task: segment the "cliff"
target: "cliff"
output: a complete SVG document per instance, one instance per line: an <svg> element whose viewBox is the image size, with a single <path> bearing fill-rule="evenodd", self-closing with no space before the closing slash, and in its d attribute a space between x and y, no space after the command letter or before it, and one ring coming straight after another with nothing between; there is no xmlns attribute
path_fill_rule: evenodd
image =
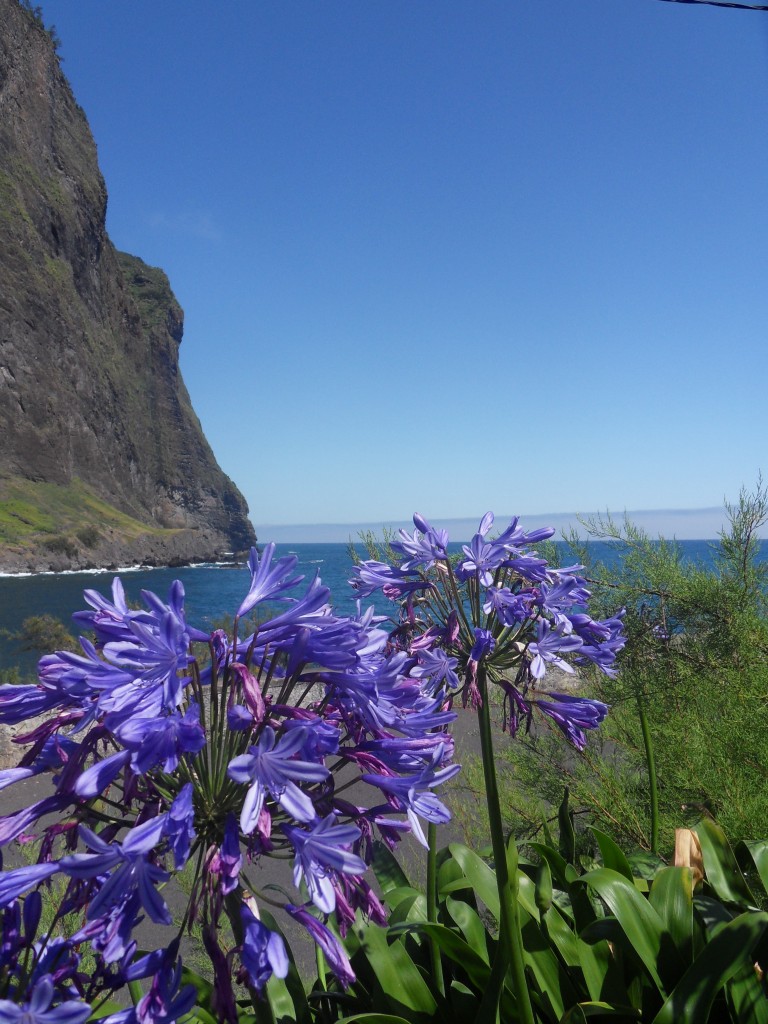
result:
<svg viewBox="0 0 768 1024"><path fill-rule="evenodd" d="M105 231L107 194L87 120L62 73L53 42L40 21L16 0L0 0L0 569L43 569L130 562L169 563L212 559L243 550L256 541L245 500L217 464L193 410L178 367L184 315L163 272L115 249Z"/></svg>

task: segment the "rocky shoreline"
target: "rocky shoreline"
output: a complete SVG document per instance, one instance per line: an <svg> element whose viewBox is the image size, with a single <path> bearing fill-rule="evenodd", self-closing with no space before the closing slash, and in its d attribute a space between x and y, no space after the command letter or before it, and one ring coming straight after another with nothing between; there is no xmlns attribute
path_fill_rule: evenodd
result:
<svg viewBox="0 0 768 1024"><path fill-rule="evenodd" d="M90 547L72 542L59 550L49 548L42 542L22 549L0 548L0 574L14 575L102 570L111 572L121 568L144 566L148 568L163 567L175 568L204 563L226 563L239 564L246 558L247 552L233 552L226 537L214 531L184 529L157 535L150 533L133 538L120 538L114 531L104 530L104 536Z"/></svg>

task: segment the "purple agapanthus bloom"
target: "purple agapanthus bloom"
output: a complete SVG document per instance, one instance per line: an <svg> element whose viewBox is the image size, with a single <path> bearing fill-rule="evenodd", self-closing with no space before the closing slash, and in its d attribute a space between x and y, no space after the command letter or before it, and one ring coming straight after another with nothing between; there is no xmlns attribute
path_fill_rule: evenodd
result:
<svg viewBox="0 0 768 1024"><path fill-rule="evenodd" d="M87 847L94 852L64 856L59 863L60 870L75 878L95 878L111 871L90 903L87 916L89 920L98 919L112 904L122 902L131 891L137 891L145 910L155 923L170 924L172 919L166 904L155 888L157 884L169 880L168 873L150 861L149 857L162 838L167 822L167 815L161 815L133 828L122 843L107 843L84 825L80 825L80 834Z"/></svg>
<svg viewBox="0 0 768 1024"><path fill-rule="evenodd" d="M251 982L258 991L262 991L272 974L279 978L286 978L290 965L284 941L279 934L268 929L252 911L245 901L240 906L241 921L243 928L243 942L240 954L241 960Z"/></svg>
<svg viewBox="0 0 768 1024"><path fill-rule="evenodd" d="M79 1000L73 1000L69 994L65 995L56 992L53 979L49 974L39 979L30 995L29 1000L19 1005L6 999L0 999L0 1024L84 1024L91 1014L91 1006ZM57 1005L51 1006L57 994L60 1000Z"/></svg>
<svg viewBox="0 0 768 1024"><path fill-rule="evenodd" d="M175 870L182 870L187 861L191 844L196 835L194 827L193 787L191 783L186 783L179 792L168 812L164 829L164 835L168 843L169 849L173 853Z"/></svg>
<svg viewBox="0 0 768 1024"><path fill-rule="evenodd" d="M248 565L251 573L251 582L249 591L237 611L237 619L247 614L259 603L266 600L285 599L281 596L288 590L292 589L304 579L303 575L291 577L290 575L297 563L297 555L282 556L272 567L272 560L275 550L275 543L270 543L265 546L261 559L256 548L251 548Z"/></svg>
<svg viewBox="0 0 768 1024"><path fill-rule="evenodd" d="M137 681L156 684L162 687L162 703L165 708L175 709L181 701L184 679L178 674L189 666L190 658L189 650L190 638L185 624L169 611L162 618L157 628L135 621L131 622L132 641L113 641L104 645L104 654L107 659L125 670L134 672Z"/></svg>
<svg viewBox="0 0 768 1024"><path fill-rule="evenodd" d="M74 783L73 792L78 796L84 799L90 799L105 792L120 773L125 765L130 761L131 755L130 751L123 750L104 758L100 759L83 772L79 774Z"/></svg>
<svg viewBox="0 0 768 1024"><path fill-rule="evenodd" d="M72 617L75 622L93 630L104 641L112 639L122 640L131 638L131 634L128 625L131 619L142 613L129 609L121 580L115 577L112 584L112 594L113 598L111 602L97 591L89 589L84 591L84 598L94 611L81 611L74 613Z"/></svg>
<svg viewBox="0 0 768 1024"><path fill-rule="evenodd" d="M407 557L400 567L401 570L410 570L422 566L427 570L438 560L445 560L447 556L448 534L445 530L433 528L419 513L413 515L413 521L416 529L411 537L403 528L398 531L400 540L393 540L390 545L393 550Z"/></svg>
<svg viewBox="0 0 768 1024"><path fill-rule="evenodd" d="M248 753L235 757L229 764L227 771L229 777L239 783L251 783L243 804L240 820L242 831L247 835L255 828L267 793L271 794L286 812L298 820L306 822L314 820L316 813L311 798L297 786L294 780L311 783L324 780L330 773L323 763L297 760L293 756L304 744L303 730L297 729L284 735L276 743L276 733L270 726L266 725L257 744L250 747Z"/></svg>
<svg viewBox="0 0 768 1024"><path fill-rule="evenodd" d="M486 592L483 610L487 615L494 611L500 622L506 626L513 626L523 622L531 615L531 606L535 599L535 595L528 590L514 594L508 587L501 587L491 586Z"/></svg>
<svg viewBox="0 0 768 1024"><path fill-rule="evenodd" d="M154 977L149 990L138 1003L136 1007L136 1024L173 1024L190 1012L197 999L197 992L194 986L189 984L181 988L182 968L181 961L175 962L169 956Z"/></svg>
<svg viewBox="0 0 768 1024"><path fill-rule="evenodd" d="M572 634L567 636L561 628L553 629L547 620L540 619L537 628L537 639L529 644L528 651L533 656L530 666L531 675L538 680L546 674L546 664L551 664L569 673L573 673L573 667L562 659L561 654L575 651L581 648L583 644L581 638Z"/></svg>
<svg viewBox="0 0 768 1024"><path fill-rule="evenodd" d="M229 812L225 820L223 839L219 848L215 853L210 862L209 869L210 873L218 877L218 887L223 895L227 895L237 889L239 873L242 867L243 860L236 818Z"/></svg>
<svg viewBox="0 0 768 1024"><path fill-rule="evenodd" d="M347 954L339 941L327 927L304 908L288 904L285 908L290 915L305 928L322 951L329 966L344 988L348 987L356 978Z"/></svg>
<svg viewBox="0 0 768 1024"><path fill-rule="evenodd" d="M553 692L548 695L549 700L539 699L532 702L545 716L550 717L577 749L584 750L586 743L585 730L597 728L605 718L609 707L605 703L592 699Z"/></svg>
<svg viewBox="0 0 768 1024"><path fill-rule="evenodd" d="M407 814L414 836L423 846L428 847L428 843L421 826L419 818L435 823L445 823L451 819L450 812L431 790L454 776L461 769L459 764L436 770L436 766L442 762L442 751L439 747L434 753L432 763L421 770L418 774L402 777L380 776L367 774L362 776L362 780L381 789L396 801L399 809Z"/></svg>
<svg viewBox="0 0 768 1024"><path fill-rule="evenodd" d="M495 543L505 546L509 551L516 552L523 548L550 538L554 535L555 529L551 527L543 527L526 533L519 525L519 517L513 517L508 527L495 539Z"/></svg>
<svg viewBox="0 0 768 1024"><path fill-rule="evenodd" d="M30 865L0 873L0 907L5 907L25 892L56 873L60 866L56 863L43 863Z"/></svg>
<svg viewBox="0 0 768 1024"><path fill-rule="evenodd" d="M432 585L424 580L412 578L407 572L384 563L372 560L364 561L353 567L353 572L357 575L349 582L361 598L367 597L378 590L382 591L387 598L394 601L412 593L428 589Z"/></svg>
<svg viewBox="0 0 768 1024"><path fill-rule="evenodd" d="M501 566L507 557L507 551L505 545L498 540L490 541L484 540L494 520L493 513L489 512L483 517L477 532L473 537L469 545L462 546L466 558L458 564L457 575L459 579L466 580L476 576L483 587L490 587L493 582L493 572Z"/></svg>
<svg viewBox="0 0 768 1024"><path fill-rule="evenodd" d="M480 628L474 628L474 643L470 653L470 661L478 662L486 655L492 653L496 645L496 641L492 633L488 630Z"/></svg>
<svg viewBox="0 0 768 1024"><path fill-rule="evenodd" d="M137 925L142 908L142 902L136 888L127 891L122 899L105 908L100 916L87 920L85 924L72 938L72 942L90 941L94 951L100 955L107 964L115 963L124 960L135 946L132 936L133 930Z"/></svg>
<svg viewBox="0 0 768 1024"><path fill-rule="evenodd" d="M460 681L456 671L458 664L458 659L448 655L440 647L430 651L420 651L419 656L419 664L411 670L410 676L428 681L429 694L435 694L444 684L451 689L459 689Z"/></svg>
<svg viewBox="0 0 768 1024"><path fill-rule="evenodd" d="M360 837L360 829L353 825L337 825L335 815L331 814L316 823L310 831L287 825L281 826L294 848L296 856L294 864L294 882L298 888L303 878L306 884L311 901L324 913L331 913L335 907L334 872L352 875L362 875L366 869L366 864L361 858L346 849Z"/></svg>
<svg viewBox="0 0 768 1024"><path fill-rule="evenodd" d="M153 717L131 717L117 726L114 731L121 743L131 751L131 765L137 773L144 774L156 765L162 763L163 771L170 773L176 770L181 755L198 753L206 745L206 735L200 723L200 710L197 703L190 703L183 715L176 711Z"/></svg>
<svg viewBox="0 0 768 1024"><path fill-rule="evenodd" d="M15 768L0 770L0 791L16 782L42 773L60 768L77 744L70 738L51 734L44 742L42 748L31 764Z"/></svg>

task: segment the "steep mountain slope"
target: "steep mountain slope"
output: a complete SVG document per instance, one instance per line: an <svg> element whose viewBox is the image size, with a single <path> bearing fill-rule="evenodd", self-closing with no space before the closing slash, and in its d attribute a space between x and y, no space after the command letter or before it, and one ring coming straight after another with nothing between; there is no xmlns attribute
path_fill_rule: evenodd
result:
<svg viewBox="0 0 768 1024"><path fill-rule="evenodd" d="M241 551L256 541L245 500L217 464L193 410L179 370L178 354L184 317L164 273L114 249L105 231L107 195L87 121L60 69L53 42L37 18L16 0L0 0L0 568L48 568L127 561L169 562L216 557L227 551Z"/></svg>

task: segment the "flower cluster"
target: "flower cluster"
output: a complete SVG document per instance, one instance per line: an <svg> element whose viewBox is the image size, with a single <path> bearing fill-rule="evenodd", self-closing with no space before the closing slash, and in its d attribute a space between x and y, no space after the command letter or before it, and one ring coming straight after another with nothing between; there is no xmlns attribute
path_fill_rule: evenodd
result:
<svg viewBox="0 0 768 1024"><path fill-rule="evenodd" d="M573 664L592 663L607 675L615 675L616 656L624 645L623 610L608 620L594 620L587 611L591 594L577 564L564 568L553 567L531 547L555 534L550 527L525 533L516 517L497 537L489 535L495 518L490 512L484 516L474 537L458 554L450 554L448 533L434 528L421 515L415 515L413 535L402 529L390 545L394 564L372 559L355 566L352 584L361 598L379 591L401 605L400 620L390 639L410 660L409 677L419 679L427 693L460 695L475 706L484 698L478 686L478 675L502 687L509 730L514 736L522 723L529 725L535 711L553 722L578 749L584 749L587 730L597 727L608 712L606 704L582 696L541 689L540 684L552 667L573 674Z"/></svg>
<svg viewBox="0 0 768 1024"><path fill-rule="evenodd" d="M395 648L371 611L338 618L328 604L328 591L316 577L298 598L295 556L275 559L273 544L250 558L251 583L230 632L201 633L186 622L182 583L173 583L167 601L144 591L142 609L130 608L117 578L110 598L86 590L87 609L74 617L84 630L80 653L59 652L40 659L38 684L0 687L0 723L17 724L42 716L42 722L16 740L28 747L17 768L0 773L0 788L46 772L52 793L0 819L0 848L15 839L40 841L38 862L0 872L1 925L0 1020L78 1023L101 1009L117 988L146 978L144 995L134 1006L103 1018L110 1024L170 1023L191 1009L195 989L181 986L178 936L197 921L215 978L214 1011L222 1021L237 1021L235 977L258 998L270 976L286 977L291 955L266 908L280 905L317 943L343 986L355 977L336 932L344 934L358 911L384 924L385 910L364 877L377 839L393 846L409 830L424 842L422 823L448 821L448 811L432 790L460 770L453 764L448 693L454 682L438 650L425 648L418 658ZM267 857L292 858L295 893L282 900L260 888L259 868ZM190 862L195 880L181 919L174 924L162 887ZM170 928L167 947L137 957L136 927L144 917ZM55 881L62 900L50 932L39 938L40 890ZM373 800L352 801L355 781L366 783ZM75 928L56 930L61 917L76 921ZM89 954L89 971L80 969L83 953ZM235 943L223 939L228 921Z"/></svg>

